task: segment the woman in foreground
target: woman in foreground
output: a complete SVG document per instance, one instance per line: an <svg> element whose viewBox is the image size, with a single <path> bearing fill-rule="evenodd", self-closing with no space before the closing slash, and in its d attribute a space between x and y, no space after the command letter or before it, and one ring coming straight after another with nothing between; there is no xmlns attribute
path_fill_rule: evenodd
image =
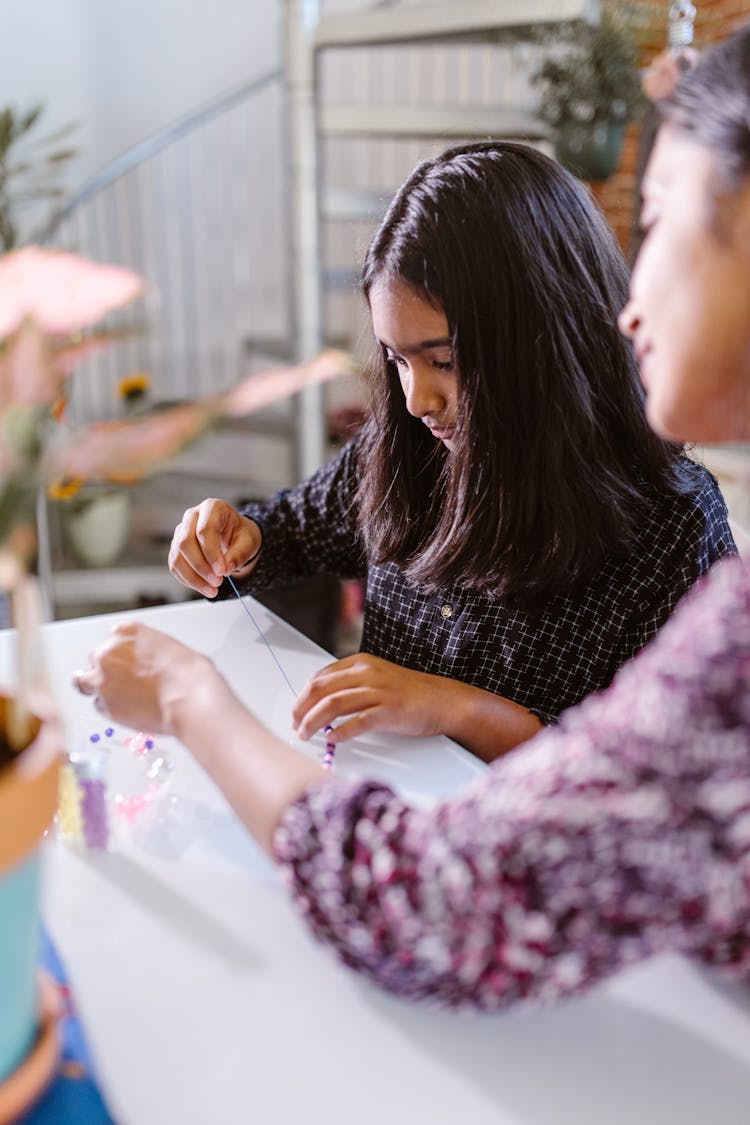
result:
<svg viewBox="0 0 750 1125"><path fill-rule="evenodd" d="M398 994L493 1009L524 999L545 1000L578 991L622 967L663 950L681 951L745 979L750 974L750 575L739 562L719 563L648 647L619 673L611 688L563 715L561 723L505 757L460 796L426 810L412 809L382 785L334 779L266 731L234 697L209 660L151 629L133 625L116 630L75 682L115 719L178 737L216 781L250 830L277 860L309 926L349 964ZM644 182L645 238L620 324L639 354L650 423L664 437L695 441L749 440L750 423L750 28L705 55L670 99Z"/></svg>

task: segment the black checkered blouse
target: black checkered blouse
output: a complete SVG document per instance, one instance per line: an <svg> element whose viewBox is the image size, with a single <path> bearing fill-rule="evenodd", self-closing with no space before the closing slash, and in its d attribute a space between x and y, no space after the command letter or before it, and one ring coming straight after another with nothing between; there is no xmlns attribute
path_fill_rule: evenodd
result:
<svg viewBox="0 0 750 1125"><path fill-rule="evenodd" d="M609 684L618 668L654 636L684 592L716 559L735 552L724 502L714 478L702 468L703 486L695 496L665 496L654 504L631 559L608 561L593 581L574 596L555 595L533 613L512 608L502 599L454 585L438 593L423 593L406 579L397 564L368 566L357 531L356 438L306 482L278 494L266 504L247 504L240 509L262 527L263 546L258 565L240 587L247 593L278 587L323 572L344 578L367 577L362 650L409 668L464 681L522 704L547 723L591 692Z"/></svg>

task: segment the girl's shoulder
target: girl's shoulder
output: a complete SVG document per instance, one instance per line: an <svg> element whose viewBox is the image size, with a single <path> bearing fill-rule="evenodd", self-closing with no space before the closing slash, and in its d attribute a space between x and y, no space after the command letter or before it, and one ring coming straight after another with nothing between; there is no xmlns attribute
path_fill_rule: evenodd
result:
<svg viewBox="0 0 750 1125"><path fill-rule="evenodd" d="M641 538L652 544L672 544L674 549L686 545L693 549L700 549L704 564L698 569L700 573L718 559L736 554L736 547L732 535L727 507L716 478L706 467L682 454L677 463L678 485L676 489L656 493L641 530Z"/></svg>
<svg viewBox="0 0 750 1125"><path fill-rule="evenodd" d="M650 699L667 720L685 728L690 724L700 727L705 720L712 726L718 713L733 712L750 690L750 568L736 557L719 560L684 596L675 611L651 643L621 669L608 692L613 695L609 705L617 710L617 701L623 702L622 717L624 724L633 724L633 715Z"/></svg>

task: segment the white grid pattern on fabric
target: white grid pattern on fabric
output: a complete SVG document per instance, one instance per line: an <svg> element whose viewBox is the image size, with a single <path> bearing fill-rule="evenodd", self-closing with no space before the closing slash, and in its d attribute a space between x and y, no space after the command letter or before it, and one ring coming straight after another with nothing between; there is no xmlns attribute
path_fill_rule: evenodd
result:
<svg viewBox="0 0 750 1125"><path fill-rule="evenodd" d="M618 668L654 636L685 592L718 558L735 553L724 502L715 479L703 468L695 467L703 484L692 496L663 496L655 501L629 559L610 559L588 585L569 596L557 594L532 613L509 605L506 601L457 586L437 593L425 593L408 582L396 564L367 565L357 533L356 484L356 441L302 485L280 493L266 505L247 505L241 510L262 525L263 549L257 568L242 586L249 593L324 572L347 578L368 575L362 650L409 668L458 679L520 703L548 723L585 696L608 685Z"/></svg>

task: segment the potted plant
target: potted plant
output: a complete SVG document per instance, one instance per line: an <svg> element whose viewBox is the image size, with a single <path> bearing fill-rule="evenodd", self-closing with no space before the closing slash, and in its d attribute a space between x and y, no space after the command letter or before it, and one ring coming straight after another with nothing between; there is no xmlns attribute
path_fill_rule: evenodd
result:
<svg viewBox="0 0 750 1125"><path fill-rule="evenodd" d="M0 1120L10 1120L25 1107L49 1078L56 1059L54 1012L45 1006L38 986L36 965L40 872L40 845L56 810L60 759L64 746L61 726L45 679L40 646L40 602L34 581L28 572L33 558L35 497L45 469L45 432L51 420L50 409L76 357L86 345L79 334L109 312L131 301L141 293L141 279L131 272L85 264L66 255L30 248L0 259L0 586L10 599L18 635L17 681L0 694L0 1013Z"/></svg>
<svg viewBox="0 0 750 1125"><path fill-rule="evenodd" d="M96 329L99 320L139 297L143 282L133 271L97 264L64 252L29 246L0 257L0 589L10 599L17 636L18 665L15 683L0 693L0 1122L14 1119L45 1082L55 1061L53 1019L41 1000L36 974L36 939L39 917L39 846L56 810L59 762L64 750L62 731L41 660L40 604L32 576L35 541L34 513L39 488L64 495L65 488L90 480L122 485L134 483L200 434L214 418L251 413L312 383L351 373L351 362L343 353L327 352L307 364L256 374L216 398L155 411L144 417L95 423L82 431L59 425L71 373L87 357L123 334L119 331Z"/></svg>
<svg viewBox="0 0 750 1125"><path fill-rule="evenodd" d="M77 149L65 143L74 126L69 124L51 134L41 137L34 136L45 107L38 103L24 111L10 105L0 108L0 251L9 251L21 242L21 215L30 211L37 215L40 204L58 204L64 194L62 175L69 161L77 155Z"/></svg>
<svg viewBox="0 0 750 1125"><path fill-rule="evenodd" d="M12 734L16 698L0 695L0 1011L0 1121L12 1120L27 1106L50 1076L57 1057L54 1026L56 1009L38 983L36 960L40 882L40 841L51 822L56 808L62 737L57 719L47 700L37 700L23 732Z"/></svg>
<svg viewBox="0 0 750 1125"><path fill-rule="evenodd" d="M544 36L545 56L532 81L541 88L539 115L552 127L556 157L575 174L587 180L602 181L612 174L618 164L626 124L640 113L643 105L635 30L627 6L613 1L602 6L598 23L582 22L564 24Z"/></svg>

